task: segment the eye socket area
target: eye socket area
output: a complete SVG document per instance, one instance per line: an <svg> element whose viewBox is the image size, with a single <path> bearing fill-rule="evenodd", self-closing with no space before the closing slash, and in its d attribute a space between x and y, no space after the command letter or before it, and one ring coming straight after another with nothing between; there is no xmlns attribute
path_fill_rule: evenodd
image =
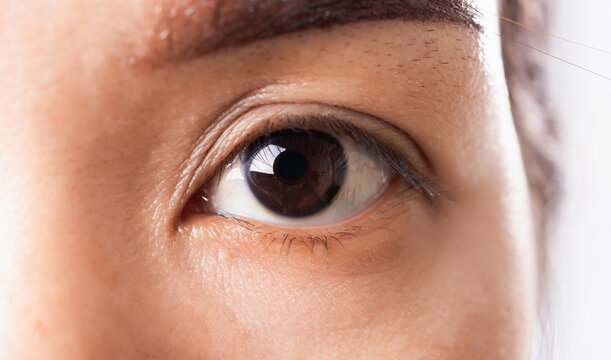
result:
<svg viewBox="0 0 611 360"><path fill-rule="evenodd" d="M438 193L428 160L418 145L409 135L390 123L373 115L342 107L317 103L275 103L247 108L221 121L213 145L198 162L198 179L191 180L191 184L204 184L200 189L195 188L181 215L181 222L191 224L203 224L216 218L220 221L232 220L239 225L252 225L264 232L272 228L294 232L302 230L312 234L338 226L351 228L358 219L371 221L362 217L375 216L374 212L395 203L408 204L421 200L432 200ZM287 189L302 189L309 184L301 181L310 171L311 157L321 155L321 148L327 153L344 154L325 163L320 157L315 162L317 175L325 168L334 170L335 174L323 173L327 182L322 181L307 190L319 196L310 198L310 207L294 208L292 213L281 206L284 202L277 203L276 211L261 203L262 194L253 194L245 168L252 166L258 167L259 179L266 178L276 184L269 189L278 189L278 178L269 177L277 172ZM286 162L292 159L303 166L286 167ZM299 198L299 194L288 193L283 198ZM339 190L332 191L333 178ZM272 198L283 199L275 194Z"/></svg>
<svg viewBox="0 0 611 360"><path fill-rule="evenodd" d="M392 176L391 168L379 163L365 151L349 141L321 131L304 129L292 129L272 133L256 140L221 175L207 197L212 211L220 215L237 216L273 225L288 227L314 227L326 225L347 219L357 214L378 198L387 189Z"/></svg>

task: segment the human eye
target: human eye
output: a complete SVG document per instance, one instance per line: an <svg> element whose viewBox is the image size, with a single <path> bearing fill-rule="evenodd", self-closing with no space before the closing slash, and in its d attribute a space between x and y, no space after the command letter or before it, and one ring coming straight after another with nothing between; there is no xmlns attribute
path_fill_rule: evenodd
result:
<svg viewBox="0 0 611 360"><path fill-rule="evenodd" d="M282 229L296 239L295 232L307 231L309 238L324 238L311 235L321 233L337 239L328 229L339 223L352 230L362 227L355 219L363 216L370 219L394 206L419 199L430 199L438 193L431 176L425 169L425 160L417 147L399 131L368 115L321 105L297 105L293 104L260 110L252 129L238 131L244 139L237 142L201 188L191 199L187 207L188 214L199 214L215 216L234 221L259 233L265 233L266 228ZM377 213L366 216L369 208L378 208ZM408 151L397 150L402 144ZM401 153L409 153L409 158Z"/></svg>

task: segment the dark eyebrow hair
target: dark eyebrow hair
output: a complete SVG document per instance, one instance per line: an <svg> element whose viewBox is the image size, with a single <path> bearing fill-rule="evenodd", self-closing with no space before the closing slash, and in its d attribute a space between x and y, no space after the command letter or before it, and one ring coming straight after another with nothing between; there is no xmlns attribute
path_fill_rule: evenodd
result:
<svg viewBox="0 0 611 360"><path fill-rule="evenodd" d="M155 10L155 20L152 35L143 56L153 63L162 63L192 59L225 48L235 47L289 33L315 28L326 28L361 21L370 21L399 19L409 21L448 21L479 30L480 26L476 21L478 12L464 0L198 0L178 1L174 0L157 6Z"/></svg>

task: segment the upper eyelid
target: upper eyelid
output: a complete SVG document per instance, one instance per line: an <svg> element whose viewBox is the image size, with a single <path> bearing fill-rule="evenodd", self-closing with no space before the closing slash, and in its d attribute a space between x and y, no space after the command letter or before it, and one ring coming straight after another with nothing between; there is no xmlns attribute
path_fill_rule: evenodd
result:
<svg viewBox="0 0 611 360"><path fill-rule="evenodd" d="M347 137L370 155L375 157L382 161L392 168L395 172L411 183L426 196L431 198L440 194L440 192L433 179L418 171L415 166L405 159L403 159L395 149L377 136L339 118L332 115L317 116L314 114L300 117L287 117L281 120L287 128L294 127L301 127L305 128L309 125L315 124L319 130L325 130L330 131L333 135L341 137Z"/></svg>
<svg viewBox="0 0 611 360"><path fill-rule="evenodd" d="M314 107L325 109L332 113L342 113L342 119L348 123L353 123L353 118L370 119L371 126L364 126L363 129L376 128L373 132L378 133L378 129L389 129L388 133L396 137L395 143L406 143L401 149L413 149L406 152L416 154L417 163L422 165L414 168L423 170L430 175L425 177L427 182L431 187L427 197L431 198L443 191L434 175L435 169L420 146L411 136L391 122L387 121L369 113L332 103L323 103L316 101L272 101L266 100L284 86L277 84L253 90L243 94L221 113L217 117L196 140L193 144L190 156L183 161L178 171L184 178L177 188L172 200L177 209L184 208L191 197L201 191L202 186L214 179L215 175L225 166L229 165L230 159L238 155L241 149L260 136L250 131L248 136L238 142L229 141L232 151L227 151L227 133L231 134L235 131L243 131L251 128L252 123L262 123L258 121L250 121L262 116L253 114L269 107L285 106ZM179 210L175 221L180 222ZM261 130L266 125L260 125L255 128ZM381 140L387 139L385 134Z"/></svg>
<svg viewBox="0 0 611 360"><path fill-rule="evenodd" d="M259 127L234 146L232 151L216 166L214 171L203 183L204 188L210 187L213 180L219 180L221 174L224 169L238 159L248 145L260 137L275 131L294 128L324 130L335 136L349 139L369 154L377 158L388 166L396 173L411 184L414 188L430 199L440 194L439 187L432 178L417 170L415 166L399 155L397 151L377 136L368 132L333 115L322 115L310 114L293 116L287 115L266 121L264 125Z"/></svg>

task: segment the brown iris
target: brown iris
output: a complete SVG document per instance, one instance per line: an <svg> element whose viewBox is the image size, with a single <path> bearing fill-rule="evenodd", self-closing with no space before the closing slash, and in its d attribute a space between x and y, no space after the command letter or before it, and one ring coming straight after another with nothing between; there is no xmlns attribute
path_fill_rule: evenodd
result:
<svg viewBox="0 0 611 360"><path fill-rule="evenodd" d="M342 186L346 175L347 167L346 156L342 146L336 138L323 132L310 130L295 129L275 132L260 138L250 145L244 155L243 164L243 170L250 189L256 198L267 208L281 215L292 217L303 217L315 214L330 205Z"/></svg>

